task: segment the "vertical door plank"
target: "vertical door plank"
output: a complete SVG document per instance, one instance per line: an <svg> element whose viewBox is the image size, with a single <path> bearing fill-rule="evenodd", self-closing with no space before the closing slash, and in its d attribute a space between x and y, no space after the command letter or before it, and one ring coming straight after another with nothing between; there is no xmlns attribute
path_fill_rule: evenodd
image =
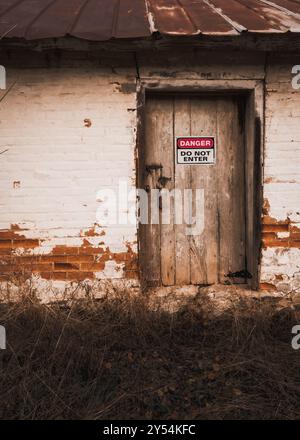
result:
<svg viewBox="0 0 300 440"><path fill-rule="evenodd" d="M174 100L171 96L169 99L165 98L160 100L160 119L158 124L158 128L160 132L159 144L153 145L153 148L159 148L160 161L163 167L161 171L161 180L158 182L160 187L162 187L162 191L166 190L167 194L162 197L161 206L163 210L160 217L161 225L160 231L161 253L161 280L163 285L168 286L175 284L175 242L174 219L174 202L170 196L169 191L174 188L174 151L173 128L173 106Z"/></svg>
<svg viewBox="0 0 300 440"><path fill-rule="evenodd" d="M156 188L157 176L157 171L146 172L146 166L160 163L160 156L159 151L161 131L160 119L161 115L160 110L160 102L156 99L148 98L146 101L145 124L145 139L144 164L145 168L144 173L145 176L144 181L145 188L151 189ZM160 224L153 224L151 217L152 216L150 192L148 192L148 225L145 225L144 243L140 245L144 247L145 258L145 262L147 262L147 267L144 268L144 281L149 286L153 286L160 285L161 280L160 261Z"/></svg>
<svg viewBox="0 0 300 440"><path fill-rule="evenodd" d="M182 218L181 224L175 224L175 229L176 243L175 247L176 267L176 284L179 285L190 284L191 279L190 272L190 242L189 237L186 233L186 225L183 217L184 215L184 209L182 209ZM174 142L176 142L176 137L185 136L190 136L190 127L191 121L190 119L191 103L189 98L176 97L174 104ZM190 166L176 163L177 161L175 156L175 188L181 191L182 201L182 208L183 208L184 189L189 189L191 184Z"/></svg>
<svg viewBox="0 0 300 440"><path fill-rule="evenodd" d="M231 244L232 254L230 261L231 267L230 271L235 272L246 268L246 186L245 165L246 161L245 142L245 127L244 114L241 115L242 109L240 105L241 101L241 97L235 97L233 101L234 109L234 138L236 139L233 165L232 204L233 202L232 213L233 222L236 224L234 240ZM247 280L241 278L234 281L241 283L247 282Z"/></svg>
<svg viewBox="0 0 300 440"><path fill-rule="evenodd" d="M218 282L218 229L217 206L217 194L216 189L218 169L218 156L215 165L197 165L191 166L191 186L193 190L200 189L204 189L204 229L201 235L193 235L190 237L191 245L191 284L212 284ZM217 123L216 110L217 98L192 98L191 113L191 132L192 136L214 136L217 142ZM196 216L195 206L193 206L193 216Z"/></svg>
<svg viewBox="0 0 300 440"><path fill-rule="evenodd" d="M245 161L245 155L244 136L240 124L238 102L235 98L228 99L220 98L218 102L218 112L217 116L218 130L218 150L217 154L218 166L218 185L217 183L220 240L219 243L219 276L221 282L228 281L226 275L230 272L234 272L239 271L245 268Z"/></svg>

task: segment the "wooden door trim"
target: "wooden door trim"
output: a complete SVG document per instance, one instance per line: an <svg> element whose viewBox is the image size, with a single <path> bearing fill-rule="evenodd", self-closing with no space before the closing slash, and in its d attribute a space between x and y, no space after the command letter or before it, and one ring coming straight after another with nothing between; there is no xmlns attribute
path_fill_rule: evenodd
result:
<svg viewBox="0 0 300 440"><path fill-rule="evenodd" d="M237 94L244 95L246 99L245 119L246 181L246 249L247 267L252 276L248 283L251 289L258 289L260 273L261 235L261 222L263 195L263 168L264 146L264 80L199 80L139 79L137 90L137 123L136 152L137 188L141 187L143 179L141 171L143 167L143 157L142 150L144 143L144 125L146 94L180 93L199 94ZM138 246L140 281L143 286L143 281L141 273L142 258L141 251L141 243L143 239L138 226Z"/></svg>

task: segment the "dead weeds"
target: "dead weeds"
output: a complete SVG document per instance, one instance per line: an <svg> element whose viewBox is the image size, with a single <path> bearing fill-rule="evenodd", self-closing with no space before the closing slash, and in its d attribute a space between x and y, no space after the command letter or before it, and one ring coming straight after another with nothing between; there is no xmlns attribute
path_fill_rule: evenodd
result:
<svg viewBox="0 0 300 440"><path fill-rule="evenodd" d="M291 348L291 327L297 323L296 310L289 307L278 310L273 301L236 298L233 307L209 319L207 298L198 298L173 313L149 307L147 295L131 296L123 292L112 297L104 297L98 300L74 300L71 304L57 303L49 305L41 304L30 296L19 301L0 305L0 323L7 328L7 349L1 352L0 394L2 419L293 419L300 419L300 353Z"/></svg>

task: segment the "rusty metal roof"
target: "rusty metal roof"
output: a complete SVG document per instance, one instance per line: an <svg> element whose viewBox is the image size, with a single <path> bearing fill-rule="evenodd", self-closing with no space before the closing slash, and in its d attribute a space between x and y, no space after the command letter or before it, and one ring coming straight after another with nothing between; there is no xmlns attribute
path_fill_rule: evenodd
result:
<svg viewBox="0 0 300 440"><path fill-rule="evenodd" d="M285 33L289 32L300 33L300 0L0 0L0 37L4 38L15 37L29 40L70 36L93 41L106 41L111 39L140 38L147 38L154 34L159 34L167 36L228 35L237 35L244 32L257 33Z"/></svg>

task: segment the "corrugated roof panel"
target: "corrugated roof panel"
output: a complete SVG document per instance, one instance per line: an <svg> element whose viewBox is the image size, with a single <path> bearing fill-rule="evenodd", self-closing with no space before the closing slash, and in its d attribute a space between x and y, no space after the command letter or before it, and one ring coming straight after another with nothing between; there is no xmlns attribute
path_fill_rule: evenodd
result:
<svg viewBox="0 0 300 440"><path fill-rule="evenodd" d="M284 10L280 10L268 3L268 2L264 3L262 2L258 3L257 0L247 0L247 7L256 12L257 16L258 15L268 23L271 29L278 29L284 32L293 29L298 28L300 31L300 21L293 17L292 14L288 15ZM236 0L240 2L244 0L242 0Z"/></svg>
<svg viewBox="0 0 300 440"><path fill-rule="evenodd" d="M246 31L254 33L268 33L293 32L300 33L300 3L295 0L0 0L0 37L15 37L29 39L35 39L55 37L61 37L69 35L87 40L104 41L114 38L120 39L127 38L146 38L155 32L170 36L196 36L200 34L215 35L233 35Z"/></svg>
<svg viewBox="0 0 300 440"><path fill-rule="evenodd" d="M11 8L16 6L18 4L22 2L24 0L1 0L0 3L0 16L6 11L7 11Z"/></svg>
<svg viewBox="0 0 300 440"><path fill-rule="evenodd" d="M0 36L6 35L9 37L25 37L27 29L32 21L36 19L45 9L49 5L54 1L52 0L22 0L17 2L13 1L10 1L11 7L7 8L9 2L5 1L6 6L2 12L0 16ZM2 6L2 1L0 1L0 2Z"/></svg>
<svg viewBox="0 0 300 440"><path fill-rule="evenodd" d="M118 13L118 7L119 1L117 0L95 0L89 0L82 11L78 20L72 31L72 35L79 38L98 41L105 41L110 39L113 37L114 29Z"/></svg>
<svg viewBox="0 0 300 440"><path fill-rule="evenodd" d="M181 0L182 7L184 8L186 12L193 22L195 26L201 33L206 34L229 34L237 35L238 33L231 24L227 21L210 6L201 0Z"/></svg>
<svg viewBox="0 0 300 440"><path fill-rule="evenodd" d="M248 0L246 2L245 0L240 2L236 0L209 0L209 3L218 8L219 12L223 14L224 18L227 17L234 22L237 26L240 25L250 32L282 32L283 28L279 25L272 26L259 12L259 14L249 7L248 6ZM259 10L263 11L263 3L255 0L258 4L261 9Z"/></svg>
<svg viewBox="0 0 300 440"><path fill-rule="evenodd" d="M43 38L60 37L69 34L80 13L82 8L85 4L87 0L55 0L39 15L35 19L30 25L26 33L26 37L29 39Z"/></svg>
<svg viewBox="0 0 300 440"><path fill-rule="evenodd" d="M296 2L292 0L270 0L269 3L272 4L277 5L291 12L296 14L300 14L300 2Z"/></svg>
<svg viewBox="0 0 300 440"><path fill-rule="evenodd" d="M137 38L146 37L151 35L147 15L146 5L144 0L88 0L82 11L80 16L71 33L74 36L81 38L98 41L105 41L114 38Z"/></svg>
<svg viewBox="0 0 300 440"><path fill-rule="evenodd" d="M150 10L153 14L154 18L154 23L155 27L161 34L190 36L199 33L198 30L194 25L186 12L176 0L148 0Z"/></svg>
<svg viewBox="0 0 300 440"><path fill-rule="evenodd" d="M148 18L147 17L147 11L145 2L140 0L121 0L120 3L118 16L117 23L115 28L114 37L117 38L138 38L151 35Z"/></svg>

